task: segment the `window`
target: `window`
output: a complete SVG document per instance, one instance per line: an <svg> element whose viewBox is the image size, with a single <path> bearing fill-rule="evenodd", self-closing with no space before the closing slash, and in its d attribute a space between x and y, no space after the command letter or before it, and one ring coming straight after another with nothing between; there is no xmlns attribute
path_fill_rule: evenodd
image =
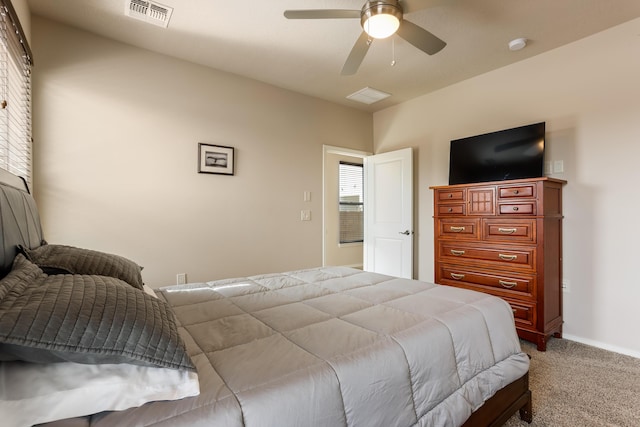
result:
<svg viewBox="0 0 640 427"><path fill-rule="evenodd" d="M0 167L16 175L24 177L31 185L31 149L32 145L31 132L31 75L32 57L26 38L10 0L0 0Z"/></svg>
<svg viewBox="0 0 640 427"><path fill-rule="evenodd" d="M348 243L363 242L364 238L364 198L363 187L364 182L363 165L359 164L349 163L341 161L339 165L339 201L340 243Z"/></svg>

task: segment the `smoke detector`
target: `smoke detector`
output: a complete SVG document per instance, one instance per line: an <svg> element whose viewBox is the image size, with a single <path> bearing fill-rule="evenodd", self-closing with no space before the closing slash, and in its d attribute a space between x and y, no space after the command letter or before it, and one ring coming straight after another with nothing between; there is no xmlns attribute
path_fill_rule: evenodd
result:
<svg viewBox="0 0 640 427"><path fill-rule="evenodd" d="M125 5L125 15L139 20L165 28L168 26L173 10L172 8L165 6L153 1L143 0L126 0Z"/></svg>
<svg viewBox="0 0 640 427"><path fill-rule="evenodd" d="M510 50L513 51L517 51L522 49L526 46L527 42L527 38L517 38L515 39L510 41L508 45Z"/></svg>

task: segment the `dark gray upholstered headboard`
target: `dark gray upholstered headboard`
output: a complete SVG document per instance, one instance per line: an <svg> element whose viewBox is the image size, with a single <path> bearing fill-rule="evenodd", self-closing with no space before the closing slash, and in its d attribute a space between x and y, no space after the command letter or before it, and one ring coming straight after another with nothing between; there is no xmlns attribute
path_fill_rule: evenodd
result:
<svg viewBox="0 0 640 427"><path fill-rule="evenodd" d="M35 201L29 192L26 182L22 179L0 168L0 236L1 240L0 257L0 278L4 277L10 270L14 259L17 253L17 244L32 249L40 246L44 240L39 216Z"/></svg>

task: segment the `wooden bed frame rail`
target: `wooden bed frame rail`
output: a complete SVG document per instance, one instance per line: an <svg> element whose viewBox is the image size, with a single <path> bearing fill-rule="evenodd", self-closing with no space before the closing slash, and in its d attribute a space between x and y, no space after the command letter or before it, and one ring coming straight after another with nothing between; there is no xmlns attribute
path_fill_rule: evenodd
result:
<svg viewBox="0 0 640 427"><path fill-rule="evenodd" d="M463 427L476 427L480 426L495 427L501 426L518 410L521 419L528 423L532 423L532 401L531 392L529 389L529 371L524 376L508 385L499 391L481 407L471 415L471 416L463 425Z"/></svg>

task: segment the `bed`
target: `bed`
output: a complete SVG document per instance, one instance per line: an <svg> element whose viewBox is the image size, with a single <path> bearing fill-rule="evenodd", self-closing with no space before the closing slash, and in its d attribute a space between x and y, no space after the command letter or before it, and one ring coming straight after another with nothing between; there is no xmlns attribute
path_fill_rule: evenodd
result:
<svg viewBox="0 0 640 427"><path fill-rule="evenodd" d="M167 287L152 291L139 282L139 269L127 277L120 267L105 269L103 257L97 271L88 260L54 269L36 256L40 251L56 252L58 246L45 243L35 203L22 180L0 170L0 210L3 244L0 277L0 308L18 291L3 292L7 282L33 276L38 283L35 295L47 286L57 289L102 289L96 295L115 289L145 308L122 321L114 314L116 324L139 325L141 317L167 323L167 343L158 338L150 348L137 349L147 341L144 331L136 335L136 355L115 353L115 347L93 353L50 344L30 347L32 342L3 333L0 351L0 408L7 412L30 412L18 400L27 400L42 387L26 384L19 399L10 396L16 382L27 377L19 369L75 369L71 375L87 387L93 380L75 373L77 369L91 369L93 373L119 368L144 371L143 380L173 375L171 389L136 401L136 387L128 386L105 397L133 394L132 401L105 408L90 406L104 401L90 393L101 393L103 385L57 397L51 407L64 419L35 419L49 426L377 426L479 426L500 425L519 410L521 419L531 423L531 393L528 386L529 358L520 349L510 307L501 299L475 292L340 267L326 267ZM171 347L169 356L158 357L158 347ZM28 418L22 418L13 425L29 425ZM0 309L0 326L6 325L6 317ZM56 334L64 335L64 326L56 326ZM119 374L131 381L134 373ZM95 332L92 343L105 334ZM105 259L127 262L116 256ZM72 413L81 406L85 412ZM47 377L36 371L43 382Z"/></svg>

